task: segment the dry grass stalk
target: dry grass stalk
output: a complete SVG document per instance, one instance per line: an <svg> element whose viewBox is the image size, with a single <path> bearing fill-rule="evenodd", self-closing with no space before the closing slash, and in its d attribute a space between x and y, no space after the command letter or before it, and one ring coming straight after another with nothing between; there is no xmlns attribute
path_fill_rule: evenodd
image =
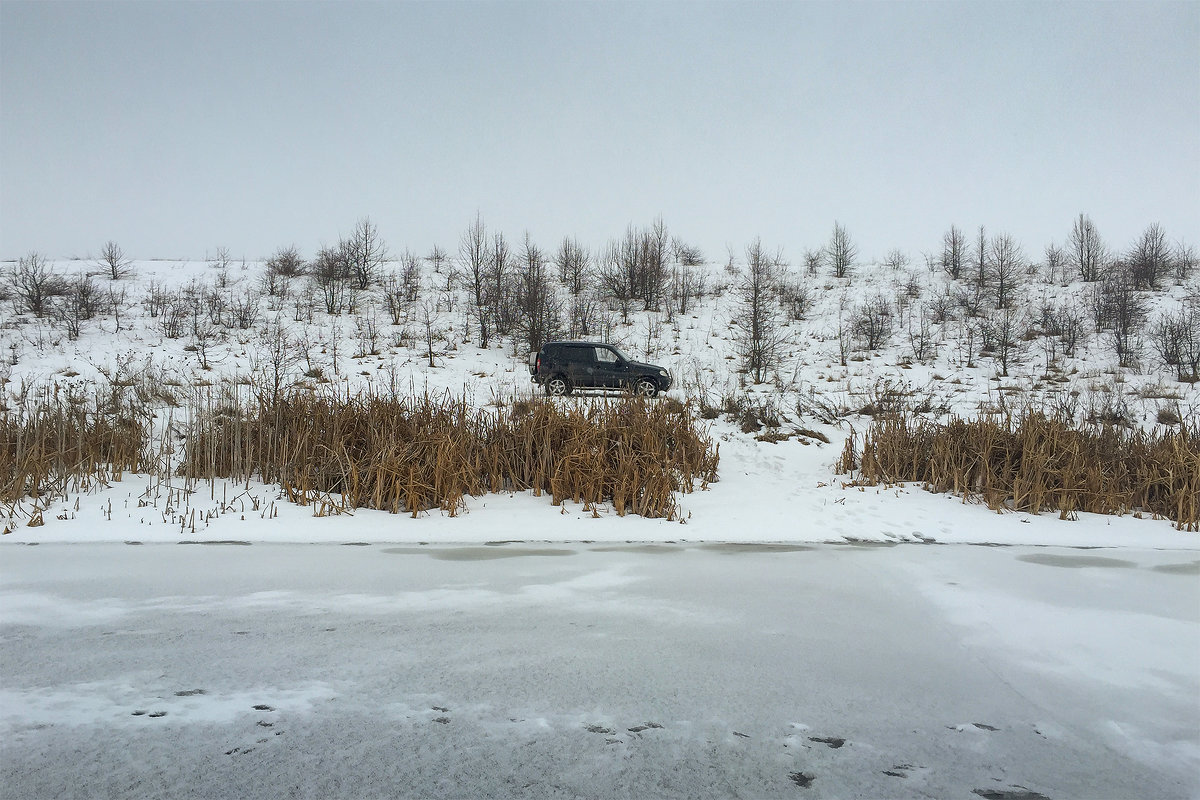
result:
<svg viewBox="0 0 1200 800"><path fill-rule="evenodd" d="M718 450L699 429L689 409L631 399L566 406L544 401L520 402L499 411L476 409L453 397L392 398L366 394L350 396L297 392L276 398L241 402L229 398L195 412L181 468L194 478L258 479L280 485L288 498L304 504L321 500L330 512L363 507L413 514L437 508L453 516L463 509L465 496L506 491L549 493L555 505L565 500L592 505L609 501L617 513L674 519L677 514L676 494L715 479Z"/></svg>
<svg viewBox="0 0 1200 800"><path fill-rule="evenodd" d="M0 506L6 506L11 517L17 504L31 497L36 507L72 491L86 491L92 484L119 481L124 472L144 472L152 469L154 460L148 452L148 412L136 402L114 394L104 398L90 397L81 392L55 386L23 399L14 407L0 409Z"/></svg>
<svg viewBox="0 0 1200 800"><path fill-rule="evenodd" d="M946 426L910 416L896 416L874 421L857 448L857 436L848 441L838 465L839 472L856 471L867 484L918 481L932 491L979 497L993 510L1009 509L1033 512L1056 509L1064 518L1077 511L1106 514L1143 513L1172 519L1179 530L1200 530L1200 426L1184 426L1158 434L1109 426L1074 427L1034 410L1023 414L951 420Z"/></svg>

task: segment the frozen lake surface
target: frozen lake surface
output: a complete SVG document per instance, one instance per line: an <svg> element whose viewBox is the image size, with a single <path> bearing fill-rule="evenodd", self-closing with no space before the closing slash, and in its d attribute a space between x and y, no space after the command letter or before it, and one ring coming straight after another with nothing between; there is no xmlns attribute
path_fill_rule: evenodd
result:
<svg viewBox="0 0 1200 800"><path fill-rule="evenodd" d="M1200 795L1200 565L1196 551L899 544L744 544L198 545L105 543L0 546L0 787L13 798L735 797L1184 798Z"/></svg>

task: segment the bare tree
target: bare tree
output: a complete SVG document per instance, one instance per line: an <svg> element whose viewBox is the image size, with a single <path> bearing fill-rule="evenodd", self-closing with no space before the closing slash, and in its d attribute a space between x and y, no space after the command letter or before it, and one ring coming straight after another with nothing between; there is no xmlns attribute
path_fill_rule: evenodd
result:
<svg viewBox="0 0 1200 800"><path fill-rule="evenodd" d="M1066 280L1067 258L1065 251L1055 243L1047 245L1044 252L1045 268L1045 278L1048 283L1056 283L1060 280Z"/></svg>
<svg viewBox="0 0 1200 800"><path fill-rule="evenodd" d="M54 317L63 324L70 340L77 340L81 331L82 323L93 319L101 302L99 291L91 276L79 273L66 286L62 301L53 307Z"/></svg>
<svg viewBox="0 0 1200 800"><path fill-rule="evenodd" d="M345 252L348 268L357 288L363 290L378 280L382 268L388 257L387 248L379 233L377 226L368 218L364 217L357 224L351 237L345 241Z"/></svg>
<svg viewBox="0 0 1200 800"><path fill-rule="evenodd" d="M573 295L577 295L586 290L591 283L593 266L590 252L574 238L564 237L559 246L554 258L554 263L558 271L559 280L568 290Z"/></svg>
<svg viewBox="0 0 1200 800"><path fill-rule="evenodd" d="M901 249L892 249L886 255L882 263L885 268L895 271L903 270L909 264L909 258Z"/></svg>
<svg viewBox="0 0 1200 800"><path fill-rule="evenodd" d="M1055 308L1053 320L1053 330L1060 340L1064 356L1075 357L1079 346L1085 344L1088 338L1087 325L1087 316L1079 301L1070 300Z"/></svg>
<svg viewBox="0 0 1200 800"><path fill-rule="evenodd" d="M408 316L408 310L411 304L408 291L396 274L389 274L382 281L382 296L385 308L391 320L392 325L398 326L404 323Z"/></svg>
<svg viewBox="0 0 1200 800"><path fill-rule="evenodd" d="M1145 299L1136 286L1130 269L1125 265L1117 265L1103 284L1102 303L1102 316L1109 331L1109 342L1122 367L1131 367L1135 365L1140 351L1141 341L1141 329L1147 318L1148 309Z"/></svg>
<svg viewBox="0 0 1200 800"><path fill-rule="evenodd" d="M1176 245L1172 260L1174 268L1174 279L1181 284L1189 278L1197 263L1197 257L1195 247L1180 240Z"/></svg>
<svg viewBox="0 0 1200 800"><path fill-rule="evenodd" d="M307 268L306 263L295 244L278 249L266 262L267 268L283 278L293 278L303 276Z"/></svg>
<svg viewBox="0 0 1200 800"><path fill-rule="evenodd" d="M452 291L456 278L453 260L447 252L436 243L425 257L425 261L429 264L433 274L441 277L441 288L447 292Z"/></svg>
<svg viewBox="0 0 1200 800"><path fill-rule="evenodd" d="M472 303L472 310L478 322L481 348L488 348L490 326L488 318L489 294L488 267L489 255L487 232L481 216L477 215L474 221L460 238L459 253L462 264L462 272Z"/></svg>
<svg viewBox="0 0 1200 800"><path fill-rule="evenodd" d="M665 224L662 218L658 216L649 228L643 231L641 235L642 278L641 293L644 310L656 310L660 308L667 281L668 254L670 245L670 238Z"/></svg>
<svg viewBox="0 0 1200 800"><path fill-rule="evenodd" d="M422 339L425 345L427 362L430 368L436 367L434 356L434 342L442 335L441 320L441 313L435 301L430 298L424 298L417 306L417 320L422 333Z"/></svg>
<svg viewBox="0 0 1200 800"><path fill-rule="evenodd" d="M31 252L18 260L17 264L10 268L6 282L19 312L23 310L40 317L44 315L49 309L51 298L62 295L67 289L65 279L53 269L45 258L36 252Z"/></svg>
<svg viewBox="0 0 1200 800"><path fill-rule="evenodd" d="M357 314L354 319L356 336L358 341L358 350L354 357L359 358L379 354L379 324L375 306L372 302L367 308L365 314Z"/></svg>
<svg viewBox="0 0 1200 800"><path fill-rule="evenodd" d="M1027 325L1027 318L1023 311L1010 307L1004 307L993 312L985 318L981 326L983 337L983 350L994 356L1000 366L1002 376L1007 376L1009 366L1024 345L1023 334Z"/></svg>
<svg viewBox="0 0 1200 800"><path fill-rule="evenodd" d="M290 334L287 327L277 314L262 329L258 347L253 357L253 369L265 377L265 388L259 391L265 391L269 407L273 405L293 378L294 370L304 356L300 344Z"/></svg>
<svg viewBox="0 0 1200 800"><path fill-rule="evenodd" d="M938 347L932 323L925 308L921 308L918 312L909 316L908 325L908 337L913 360L922 363L931 358L937 358Z"/></svg>
<svg viewBox="0 0 1200 800"><path fill-rule="evenodd" d="M211 369L212 351L220 334L217 325L213 323L206 317L197 315L193 317L190 329L191 341L187 349L195 354L201 369L207 371ZM170 333L164 329L164 333L171 339ZM164 317L164 323L169 317Z"/></svg>
<svg viewBox="0 0 1200 800"><path fill-rule="evenodd" d="M1010 234L1001 234L992 238L988 246L988 280L993 296L996 308L1006 308L1011 304L1015 288L1017 287L1025 270L1026 261L1020 246Z"/></svg>
<svg viewBox="0 0 1200 800"><path fill-rule="evenodd" d="M571 295L568 313L568 335L572 338L582 338L591 336L597 325L598 305L593 292L587 291Z"/></svg>
<svg viewBox="0 0 1200 800"><path fill-rule="evenodd" d="M987 240L985 226L980 225L978 231L978 235L975 248L975 280L976 286L982 289L987 285L989 270Z"/></svg>
<svg viewBox="0 0 1200 800"><path fill-rule="evenodd" d="M788 338L786 330L779 324L776 301L781 273L784 266L781 252L771 255L765 252L758 238L745 249L746 269L738 288L738 330L736 340L743 367L756 384L763 382L771 370L777 369L782 360Z"/></svg>
<svg viewBox="0 0 1200 800"><path fill-rule="evenodd" d="M528 350L536 351L546 342L557 338L561 331L561 321L562 305L555 293L544 252L531 239L527 231L523 240L515 282L515 297L518 314L517 328Z"/></svg>
<svg viewBox="0 0 1200 800"><path fill-rule="evenodd" d="M406 249L400 257L400 269L399 280L404 292L405 301L409 303L416 302L419 297L422 277L419 257Z"/></svg>
<svg viewBox="0 0 1200 800"><path fill-rule="evenodd" d="M610 245L609 249L615 257L615 263L624 274L621 283L627 284L634 298L641 300L644 310L656 310L660 308L667 284L668 253L670 242L665 224L659 217L651 227L642 229L629 225L623 237Z"/></svg>
<svg viewBox="0 0 1200 800"><path fill-rule="evenodd" d="M693 245L688 244L678 237L672 237L671 243L672 255L673 260L679 265L689 267L697 267L703 265L704 261L704 256L701 249Z"/></svg>
<svg viewBox="0 0 1200 800"><path fill-rule="evenodd" d="M219 288L223 289L228 287L232 282L229 272L232 262L232 258L229 249L223 246L219 246L212 257L208 259L208 265L217 271L217 281Z"/></svg>
<svg viewBox="0 0 1200 800"><path fill-rule="evenodd" d="M488 272L488 304L494 330L497 336L505 336L511 333L516 321L515 297L510 284L511 275L513 268L514 254L503 233L493 233L487 268Z"/></svg>
<svg viewBox="0 0 1200 800"><path fill-rule="evenodd" d="M1100 281L1108 263L1108 253L1093 222L1084 214L1080 214L1074 224L1069 238L1068 251L1072 261L1081 278L1086 282Z"/></svg>
<svg viewBox="0 0 1200 800"><path fill-rule="evenodd" d="M966 259L967 244L964 233L956 226L952 225L949 231L944 234L940 262L941 268L949 275L952 280L958 280L961 276Z"/></svg>
<svg viewBox="0 0 1200 800"><path fill-rule="evenodd" d="M691 308L692 300L701 297L705 290L706 279L705 274L700 268L690 264L678 263L672 268L669 286L669 297L668 310L672 314L676 311L681 314L687 314Z"/></svg>
<svg viewBox="0 0 1200 800"><path fill-rule="evenodd" d="M810 249L805 251L803 258L804 268L807 275L814 277L818 274L823 258L823 251L819 249L816 250Z"/></svg>
<svg viewBox="0 0 1200 800"><path fill-rule="evenodd" d="M227 327L237 327L243 330L247 330L255 326L258 319L260 309L259 296L250 289L236 294L231 294L228 300L228 318L225 323Z"/></svg>
<svg viewBox="0 0 1200 800"><path fill-rule="evenodd" d="M119 280L133 276L132 261L127 258L122 249L115 241L107 241L101 251L101 263L111 280Z"/></svg>
<svg viewBox="0 0 1200 800"><path fill-rule="evenodd" d="M634 293L632 278L622 261L622 252L619 244L614 242L601 254L598 275L598 291L601 297L621 313L623 324L628 324Z"/></svg>
<svg viewBox="0 0 1200 800"><path fill-rule="evenodd" d="M826 249L826 256L836 278L843 278L848 276L854 265L858 252L857 247L852 241L844 226L835 221L834 229Z"/></svg>
<svg viewBox="0 0 1200 800"><path fill-rule="evenodd" d="M128 288L125 286L119 286L111 283L106 287L105 298L105 302L108 312L112 315L114 322L114 332L119 333L122 329L121 323L122 315L126 305L128 296Z"/></svg>
<svg viewBox="0 0 1200 800"><path fill-rule="evenodd" d="M1175 367L1178 381L1193 383L1200 381L1200 303L1191 300L1174 314L1164 314L1157 319L1150 332L1150 340L1156 356L1164 366Z"/></svg>
<svg viewBox="0 0 1200 800"><path fill-rule="evenodd" d="M347 265L343 248L320 247L312 263L310 273L312 281L324 303L326 313L339 316L345 308L346 296Z"/></svg>
<svg viewBox="0 0 1200 800"><path fill-rule="evenodd" d="M1161 226L1156 223L1147 227L1130 250L1126 258L1134 284L1139 289L1157 289L1161 279L1170 275L1172 270L1172 249Z"/></svg>
<svg viewBox="0 0 1200 800"><path fill-rule="evenodd" d="M270 297L277 297L286 298L290 292L290 284L293 279L306 273L307 266L296 247L294 245L280 248L266 260L264 270L259 282L263 291Z"/></svg>
<svg viewBox="0 0 1200 800"><path fill-rule="evenodd" d="M881 294L863 302L855 308L850 320L850 330L859 349L867 351L875 351L885 346L892 338L895 326L893 312L889 298Z"/></svg>

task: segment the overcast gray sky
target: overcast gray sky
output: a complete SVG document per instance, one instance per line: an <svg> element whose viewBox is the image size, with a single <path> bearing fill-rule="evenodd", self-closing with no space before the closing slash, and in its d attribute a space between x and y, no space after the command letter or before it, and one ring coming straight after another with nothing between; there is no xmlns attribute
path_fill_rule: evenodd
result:
<svg viewBox="0 0 1200 800"><path fill-rule="evenodd" d="M567 233L595 245L662 214L670 229L718 260L757 236L794 262L827 239L835 219L846 225L867 261L897 246L919 259L951 224L1012 233L1032 257L1065 238L1077 213L1089 213L1108 243L1123 248L1150 222L1160 222L1171 238L1200 243L1200 3L587 3L1 2L0 7L0 259L36 250L54 258L93 255L111 238L136 258L203 258L219 245L252 259L294 242L306 254L350 231L360 216L374 219L392 250L427 251L435 242L450 250L478 210L488 226L550 246Z"/></svg>

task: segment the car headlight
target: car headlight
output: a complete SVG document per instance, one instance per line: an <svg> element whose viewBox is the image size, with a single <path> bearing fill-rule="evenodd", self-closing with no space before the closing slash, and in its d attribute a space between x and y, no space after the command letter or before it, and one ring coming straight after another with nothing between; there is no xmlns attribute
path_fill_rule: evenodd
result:
<svg viewBox="0 0 1200 800"><path fill-rule="evenodd" d="M669 377L669 372L665 369L660 369L659 372L660 376L665 378Z"/></svg>

